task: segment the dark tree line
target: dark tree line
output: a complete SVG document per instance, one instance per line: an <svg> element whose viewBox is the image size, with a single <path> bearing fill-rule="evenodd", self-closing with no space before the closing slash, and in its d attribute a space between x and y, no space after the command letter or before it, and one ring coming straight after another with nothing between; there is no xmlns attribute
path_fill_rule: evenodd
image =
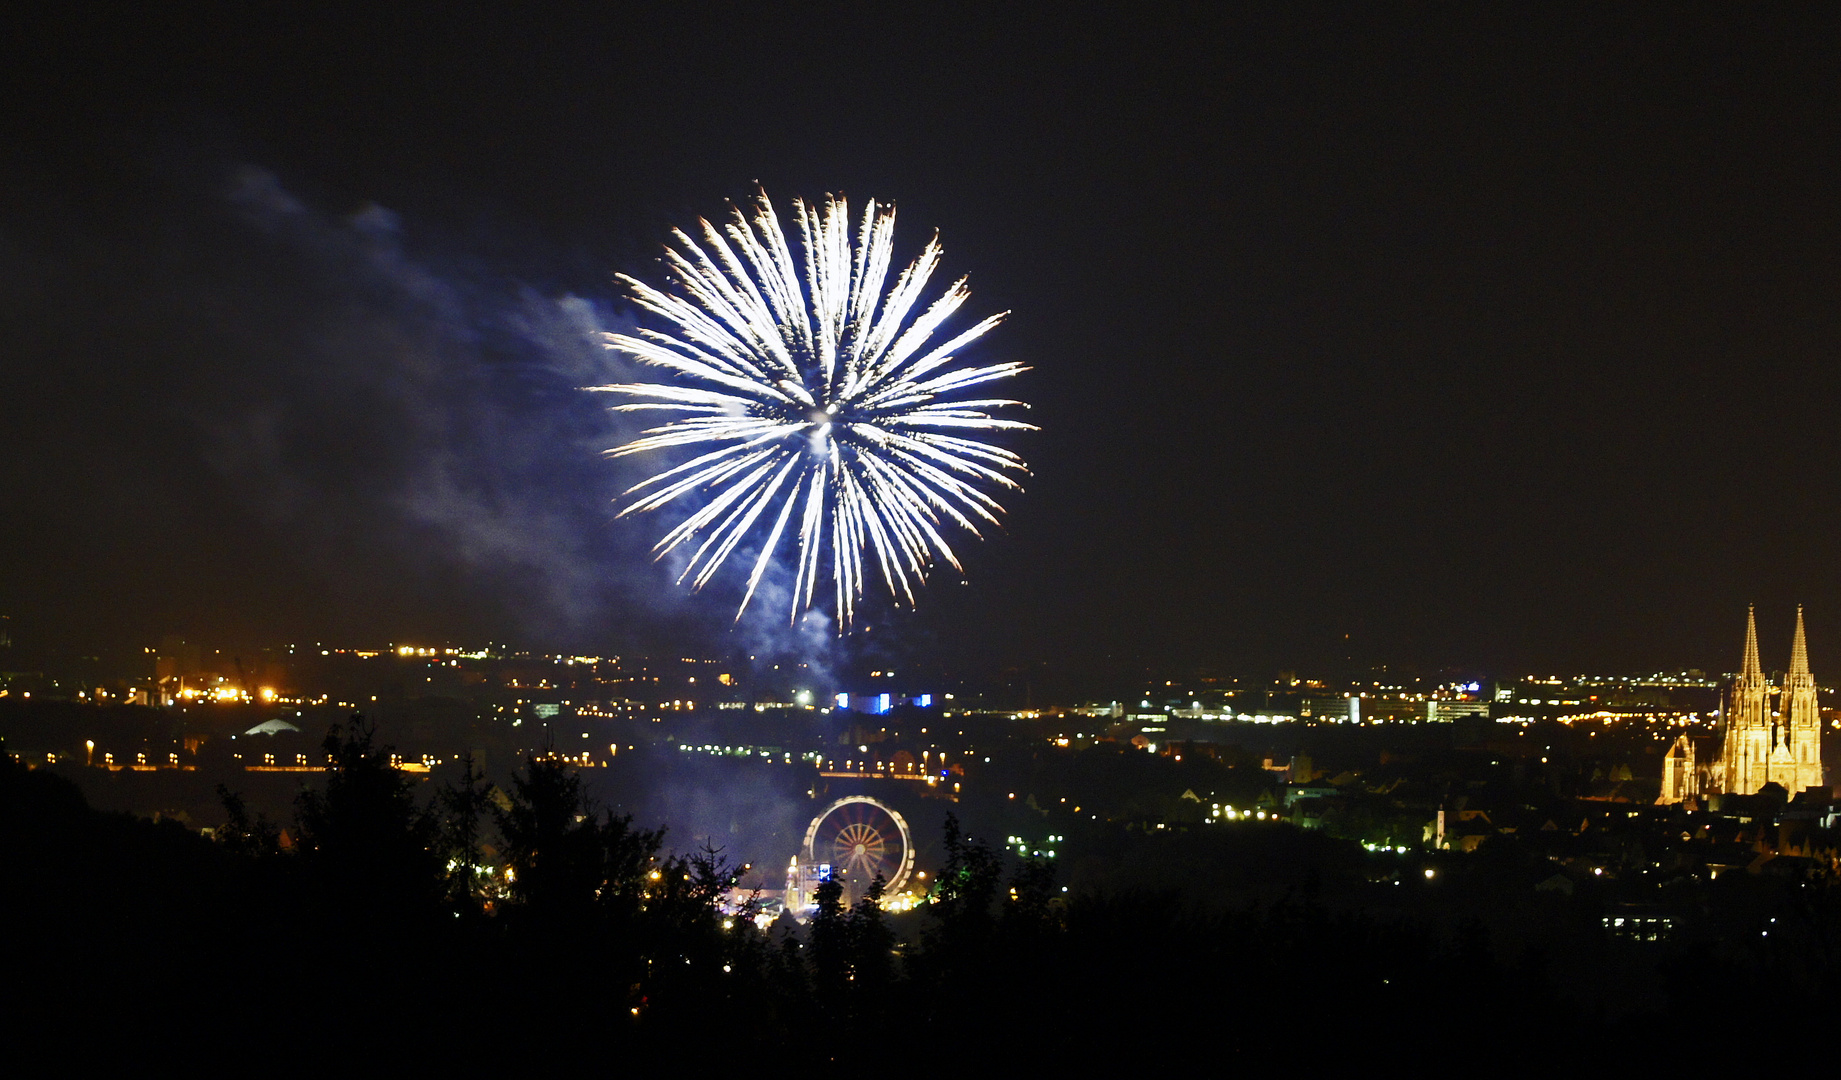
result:
<svg viewBox="0 0 1841 1080"><path fill-rule="evenodd" d="M472 766L423 806L360 717L330 732L325 788L302 795L287 827L249 814L234 792L223 791L228 823L211 843L177 825L91 812L71 784L0 757L0 858L5 868L6 1022L26 1030L64 1033L90 1024L120 1047L183 1044L204 1055L277 1054L339 1062L380 1047L426 1066L438 1059L524 1067L660 1060L705 1070L736 1063L868 1071L944 1059L1043 1068L1162 1062L1305 1064L1358 1048L1367 1056L1424 1044L1443 1056L1529 1031L1602 1032L1603 1021L1569 1006L1534 958L1503 966L1473 936L1450 941L1357 911L1334 912L1305 892L1228 912L1159 892L1068 897L1047 862L1009 860L949 820L930 902L902 915L881 908L879 883L851 906L836 881L817 890L817 909L802 927L784 920L765 931L717 902L740 876L716 849L668 852L664 833L592 805L577 774L558 760L529 760L503 792L490 787Z"/></svg>

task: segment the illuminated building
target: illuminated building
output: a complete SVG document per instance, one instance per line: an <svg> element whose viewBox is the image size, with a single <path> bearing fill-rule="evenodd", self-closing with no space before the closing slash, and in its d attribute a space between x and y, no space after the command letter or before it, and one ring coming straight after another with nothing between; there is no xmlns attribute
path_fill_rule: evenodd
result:
<svg viewBox="0 0 1841 1080"><path fill-rule="evenodd" d="M1799 606L1789 669L1781 687L1772 687L1761 669L1754 614L1748 613L1747 637L1741 671L1733 682L1722 718L1721 737L1717 753L1703 760L1695 741L1686 734L1678 738L1665 755L1660 803L1677 803L1700 795L1755 794L1768 783L1776 783L1791 795L1823 784L1820 716L1815 682L1809 668L1803 616Z"/></svg>

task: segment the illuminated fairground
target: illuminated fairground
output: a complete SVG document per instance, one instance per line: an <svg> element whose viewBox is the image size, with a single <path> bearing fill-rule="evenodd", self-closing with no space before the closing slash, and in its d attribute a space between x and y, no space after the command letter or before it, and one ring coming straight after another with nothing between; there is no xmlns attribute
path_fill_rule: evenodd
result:
<svg viewBox="0 0 1841 1080"><path fill-rule="evenodd" d="M895 809L872 797L853 794L836 800L813 818L807 829L801 852L789 863L786 899L787 909L802 915L813 906L818 885L835 880L843 886L843 904L855 905L879 879L883 884L883 907L900 910L913 906L917 899L902 890L914 875L914 849L907 822Z"/></svg>

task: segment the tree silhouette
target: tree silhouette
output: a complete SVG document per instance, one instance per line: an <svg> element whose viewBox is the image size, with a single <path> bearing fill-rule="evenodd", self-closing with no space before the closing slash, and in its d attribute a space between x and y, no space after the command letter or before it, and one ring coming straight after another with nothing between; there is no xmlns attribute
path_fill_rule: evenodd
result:
<svg viewBox="0 0 1841 1080"><path fill-rule="evenodd" d="M1002 869L1001 859L987 844L973 841L964 834L955 815L949 813L944 824L943 846L948 857L937 877L927 911L937 920L932 949L954 961L987 945L994 929L992 909L999 891Z"/></svg>
<svg viewBox="0 0 1841 1080"><path fill-rule="evenodd" d="M591 914L599 900L616 900L602 888L612 876L621 883L616 892L635 894L639 886L631 880L657 848L656 838L647 835L627 836L624 828L604 829L573 770L556 759L530 759L521 775L513 776L509 807L493 807L496 823L505 844L510 895L526 911L550 918L583 919Z"/></svg>
<svg viewBox="0 0 1841 1080"><path fill-rule="evenodd" d="M490 785L477 770L472 753L468 751L461 758L463 773L458 781L444 786L436 797L441 814L439 825L440 846L446 859L446 895L449 903L464 911L480 911L489 885L485 860L485 831L490 819Z"/></svg>
<svg viewBox="0 0 1841 1080"><path fill-rule="evenodd" d="M216 786L216 792L226 815L226 824L216 832L216 836L232 854L255 858L275 855L281 852L279 827L258 813L252 820L243 797L221 783Z"/></svg>
<svg viewBox="0 0 1841 1080"><path fill-rule="evenodd" d="M416 806L411 783L390 765L390 748L376 745L374 726L356 714L346 725L333 725L322 745L330 759L325 792L305 791L297 799L298 848L305 868L316 885L338 899L394 910L402 915L434 909L443 890L442 866L436 847L437 822Z"/></svg>
<svg viewBox="0 0 1841 1080"><path fill-rule="evenodd" d="M808 955L815 998L821 1013L833 1021L840 1019L845 1010L844 1001L850 977L850 932L848 916L842 902L843 889L840 881L833 876L821 882L814 891L815 908L807 926L806 951Z"/></svg>

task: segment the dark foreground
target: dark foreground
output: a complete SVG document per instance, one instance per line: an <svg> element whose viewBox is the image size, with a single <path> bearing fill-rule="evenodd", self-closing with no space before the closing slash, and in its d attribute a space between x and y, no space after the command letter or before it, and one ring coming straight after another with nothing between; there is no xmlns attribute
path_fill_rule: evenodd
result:
<svg viewBox="0 0 1841 1080"><path fill-rule="evenodd" d="M440 1070L617 1068L645 1062L698 1072L815 1067L849 1074L1001 1064L1038 1071L1203 1062L1203 1067L1484 1068L1536 1060L1650 1064L1699 1053L1671 1032L1718 1002L1772 1003L1792 994L1798 1014L1832 1001L1828 887L1821 881L1754 884L1747 912L1782 910L1788 949L1736 948L1719 926L1656 945L1603 940L1555 958L1538 944L1507 950L1485 917L1442 918L1434 907L1378 906L1308 883L1271 902L1218 904L1182 892L1065 894L1045 864L1009 861L948 827L932 902L902 917L827 896L816 919L759 930L715 903L741 872L710 851L671 855L659 834L589 806L576 777L556 762L531 761L503 799L469 779L422 808L357 721L328 738L335 764L324 792L304 796L287 831L244 812L228 791L231 824L210 841L176 824L92 811L70 782L0 757L0 873L4 886L5 1044L91 1061L198 1063L290 1072L373 1061ZM1448 869L1482 884L1515 870L1485 863ZM1659 985L1661 994L1620 1000L1612 986ZM1407 884L1379 883L1377 896L1399 896Z"/></svg>

